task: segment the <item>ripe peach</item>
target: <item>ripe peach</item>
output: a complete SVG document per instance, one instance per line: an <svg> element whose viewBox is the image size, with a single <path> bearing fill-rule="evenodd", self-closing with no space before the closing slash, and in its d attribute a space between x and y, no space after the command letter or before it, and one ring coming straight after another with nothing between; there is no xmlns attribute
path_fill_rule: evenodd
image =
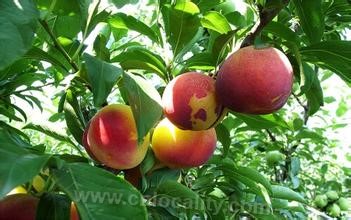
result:
<svg viewBox="0 0 351 220"><path fill-rule="evenodd" d="M88 143L88 131L90 126L90 122L89 122L86 127L83 134L82 139L82 143L87 153L90 157L92 159L96 161L97 161L96 157L93 154L91 150L91 148L89 144Z"/></svg>
<svg viewBox="0 0 351 220"><path fill-rule="evenodd" d="M13 189L8 193L6 195L21 194L26 194L28 193L26 189L22 186L20 186L22 185L18 186Z"/></svg>
<svg viewBox="0 0 351 220"><path fill-rule="evenodd" d="M217 102L215 92L215 80L207 75L195 72L188 72L174 78L166 87L162 97L162 102L164 113L169 120L179 128L189 130L204 130L214 126L214 125L222 115L223 107Z"/></svg>
<svg viewBox="0 0 351 220"><path fill-rule="evenodd" d="M39 200L37 197L32 196L28 194L13 194L8 196L7 196L2 200L0 202L0 220L8 220L12 219L21 220L35 220L36 215L36 211Z"/></svg>
<svg viewBox="0 0 351 220"><path fill-rule="evenodd" d="M91 120L90 126L88 130L88 144L92 153L98 161L114 169L129 169L134 167L141 163L146 154L149 144L149 134L145 137L141 146L138 146L138 138L136 124L130 107L122 104L114 104L103 107Z"/></svg>
<svg viewBox="0 0 351 220"><path fill-rule="evenodd" d="M73 202L71 202L70 213L70 219L73 220L80 220L80 219L76 206Z"/></svg>
<svg viewBox="0 0 351 220"><path fill-rule="evenodd" d="M287 57L279 50L271 47L267 48L257 49L252 46L248 46L237 51L227 58L219 70L216 85L217 98L224 106L236 112L251 114L269 114L281 108L286 102L292 90L293 76L293 69Z"/></svg>
<svg viewBox="0 0 351 220"><path fill-rule="evenodd" d="M11 194L13 195L6 196L4 199L0 200L0 220L34 220L36 219L36 215L37 207L39 202L39 198L33 196L28 194ZM74 203L71 203L70 216L71 214L71 220L78 220L80 219L76 209Z"/></svg>
<svg viewBox="0 0 351 220"><path fill-rule="evenodd" d="M215 149L217 140L216 135L214 128L209 129L200 131L184 130L180 129L174 125L166 118L157 125L153 133L152 142L152 148L155 154L156 158L162 162L166 165L171 168L186 168L199 166L207 162L212 155Z"/></svg>

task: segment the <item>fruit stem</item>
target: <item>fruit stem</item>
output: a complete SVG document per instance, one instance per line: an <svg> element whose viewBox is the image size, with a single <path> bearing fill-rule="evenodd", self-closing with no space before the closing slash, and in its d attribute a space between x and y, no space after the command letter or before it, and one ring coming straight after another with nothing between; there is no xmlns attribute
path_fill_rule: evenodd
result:
<svg viewBox="0 0 351 220"><path fill-rule="evenodd" d="M255 39L261 32L266 25L271 22L274 17L291 1L289 0L283 0L281 5L278 6L274 8L263 8L261 5L257 5L259 14L259 20L253 27L250 32L245 38L242 43L240 47L241 48L251 45L253 45Z"/></svg>

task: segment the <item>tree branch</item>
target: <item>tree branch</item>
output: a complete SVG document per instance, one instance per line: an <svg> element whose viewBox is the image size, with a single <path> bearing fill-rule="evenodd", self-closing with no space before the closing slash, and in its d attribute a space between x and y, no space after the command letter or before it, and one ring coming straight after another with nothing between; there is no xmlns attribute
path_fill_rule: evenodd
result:
<svg viewBox="0 0 351 220"><path fill-rule="evenodd" d="M303 107L304 111L304 125L306 125L308 121L309 117L308 113L309 109L309 107L307 105L303 104L303 103L298 96L294 93L292 93L293 96L297 101L300 106Z"/></svg>
<svg viewBox="0 0 351 220"><path fill-rule="evenodd" d="M268 129L266 129L267 132L272 142L275 142L276 140L276 139L272 132Z"/></svg>
<svg viewBox="0 0 351 220"><path fill-rule="evenodd" d="M54 34L50 28L47 22L44 20L39 19L39 23L41 24L44 29L49 35L54 44L55 48L60 52L72 67L73 68L75 72L79 71L79 67L77 65L71 58L67 53L60 43L57 40Z"/></svg>
<svg viewBox="0 0 351 220"><path fill-rule="evenodd" d="M290 0L283 0L281 5L279 7L271 8L264 8L258 4L259 20L253 27L250 32L245 38L242 43L240 47L242 48L251 45L253 45L255 39L261 32L266 25L271 22L274 17L288 4Z"/></svg>

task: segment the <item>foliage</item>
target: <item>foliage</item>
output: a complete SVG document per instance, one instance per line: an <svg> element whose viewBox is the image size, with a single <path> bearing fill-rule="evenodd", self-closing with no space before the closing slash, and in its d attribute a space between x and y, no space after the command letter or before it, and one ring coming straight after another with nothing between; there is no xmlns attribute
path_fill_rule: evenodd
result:
<svg viewBox="0 0 351 220"><path fill-rule="evenodd" d="M0 33L0 163L0 194L1 198L13 188L21 184L44 201L50 199L50 203L40 202L53 210L67 210L69 200L76 202L81 219L118 219L123 218L148 219L228 219L246 217L253 219L306 219L315 196L334 190L346 197L351 197L351 167L338 163L334 152L340 142L327 136L348 125L329 118L318 126L309 125L314 119L327 117L332 114L322 106L337 102L335 98L324 95L327 78L339 76L347 85L351 85L351 42L346 40L345 31L351 24L351 3L346 0L323 1L319 0L277 0L273 1L257 0L158 0L127 1L111 0L35 0L0 0L0 29L7 30ZM160 97L166 84L176 76L189 70L203 70L214 76L227 55L246 44L271 45L285 52L294 68L294 82L293 93L284 108L274 114L255 116L229 112L216 128L218 139L216 152L207 164L196 168L180 170L159 167L151 149L141 165L142 185L137 189L123 179L124 172L111 169L91 160L84 151L82 144L83 132L91 117L102 107L110 103L120 102L132 106L140 139L153 128L162 116ZM31 124L31 112L23 108L20 101L49 114L52 124ZM31 185L32 178L39 174L46 178L45 193L35 191ZM336 117L343 117L348 112L346 94L337 105ZM280 159L272 163L266 163L267 152L280 152ZM39 97L49 96L54 112ZM69 216L55 211L50 218ZM47 208L38 208L44 217ZM64 126L64 133L53 129ZM351 161L350 154L345 154L346 160Z"/></svg>

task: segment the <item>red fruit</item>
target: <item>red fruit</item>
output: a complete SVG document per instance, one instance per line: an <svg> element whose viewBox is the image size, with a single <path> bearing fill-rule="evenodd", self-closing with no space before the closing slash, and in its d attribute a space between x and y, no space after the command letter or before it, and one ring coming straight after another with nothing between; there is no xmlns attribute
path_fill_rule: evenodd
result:
<svg viewBox="0 0 351 220"><path fill-rule="evenodd" d="M216 145L216 133L214 128L206 130L198 131L186 130L182 130L175 126L166 118L157 125L153 133L152 142L152 148L154 152L157 159L169 167L174 168L183 168L196 167L201 165L207 162L212 155L215 149Z"/></svg>
<svg viewBox="0 0 351 220"><path fill-rule="evenodd" d="M217 101L215 91L215 80L205 74L193 72L189 72L180 75L173 79L166 87L162 97L162 103L164 112L166 116L173 124L182 129L191 130L205 130L214 126L214 125L222 115L223 108Z"/></svg>
<svg viewBox="0 0 351 220"><path fill-rule="evenodd" d="M32 196L28 194L14 194L7 196L2 200L0 202L0 220L35 220L36 215L36 211L39 200L37 197Z"/></svg>
<svg viewBox="0 0 351 220"><path fill-rule="evenodd" d="M216 88L218 100L226 107L231 110L237 112L249 114L269 114L281 108L286 103L288 98L291 93L293 80L293 69L287 57L279 50L271 47L267 48L257 49L251 46L240 49L228 57L220 68L216 82Z"/></svg>
<svg viewBox="0 0 351 220"><path fill-rule="evenodd" d="M88 142L88 131L90 126L90 122L89 122L86 127L84 131L82 139L82 143L86 151L90 157L91 158L96 161L97 161L96 157L93 154L91 150L90 146Z"/></svg>
<svg viewBox="0 0 351 220"><path fill-rule="evenodd" d="M87 142L92 153L98 161L109 167L121 170L130 169L140 164L146 154L149 144L149 135L146 136L141 146L138 146L138 137L136 125L130 106L119 104L104 106L91 120L89 130L88 128Z"/></svg>
<svg viewBox="0 0 351 220"><path fill-rule="evenodd" d="M4 199L0 200L0 220L34 220L36 219L36 215L37 207L39 202L39 198L33 196L28 194L11 194L13 195L6 196ZM72 201L71 206L70 212L71 218L71 220L78 220L80 219L74 204Z"/></svg>

